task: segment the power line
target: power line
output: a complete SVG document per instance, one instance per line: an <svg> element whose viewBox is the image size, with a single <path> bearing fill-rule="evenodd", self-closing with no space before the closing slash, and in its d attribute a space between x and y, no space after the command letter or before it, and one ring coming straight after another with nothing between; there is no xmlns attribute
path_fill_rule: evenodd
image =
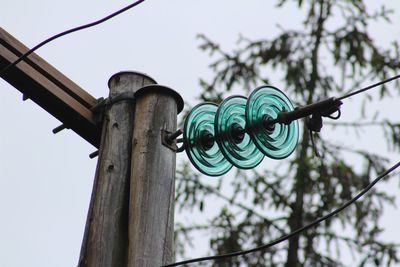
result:
<svg viewBox="0 0 400 267"><path fill-rule="evenodd" d="M78 31L95 26L104 22L130 9L136 6L145 1L146 0L139 0L135 2L99 20L83 25L64 31L49 38L45 40L38 44L22 55L15 61L11 63L3 69L0 72L0 78L7 71L11 68L13 67L23 60L32 53L41 47L50 42L65 35Z"/></svg>
<svg viewBox="0 0 400 267"><path fill-rule="evenodd" d="M400 166L400 161L394 165L376 178L366 187L354 197L338 208L326 215L295 231L281 237L269 243L252 249L230 253L220 255L204 257L187 260L170 264L164 265L161 267L172 267L187 264L205 261L224 259L234 257L241 256L258 251L267 249L271 247L289 239L307 230L324 221L329 219L342 211L346 208L354 203L364 195L377 183L383 178L392 172Z"/></svg>
<svg viewBox="0 0 400 267"><path fill-rule="evenodd" d="M392 81L400 78L400 74L397 75L392 77L376 83L366 87L358 90L356 91L351 92L339 98L338 99L338 100L342 100L358 94L374 88L376 87Z"/></svg>

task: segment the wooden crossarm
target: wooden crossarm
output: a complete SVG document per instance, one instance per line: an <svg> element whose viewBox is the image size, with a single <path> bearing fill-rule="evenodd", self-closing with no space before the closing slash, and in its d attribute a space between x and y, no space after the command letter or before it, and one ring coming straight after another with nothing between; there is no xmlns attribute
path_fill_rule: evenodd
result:
<svg viewBox="0 0 400 267"><path fill-rule="evenodd" d="M28 58L9 70L1 76L6 81L21 92L25 96L29 98L55 117L76 133L93 145L98 148L100 143L101 129L99 122L91 109L97 104L97 100L92 96L48 63L36 54L32 53ZM0 70L15 60L29 49L0 27Z"/></svg>

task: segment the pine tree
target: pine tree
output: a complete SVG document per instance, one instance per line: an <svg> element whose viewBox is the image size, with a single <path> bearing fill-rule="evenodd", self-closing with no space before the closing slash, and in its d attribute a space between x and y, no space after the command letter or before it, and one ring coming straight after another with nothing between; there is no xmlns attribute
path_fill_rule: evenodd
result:
<svg viewBox="0 0 400 267"><path fill-rule="evenodd" d="M388 167L388 159L367 150L356 149L332 142L322 134L314 136L320 156L316 158L306 123L300 123L300 139L293 156L279 162L276 167L243 171L237 170L235 177L228 181L222 179L215 183L209 183L185 164L177 172L177 195L178 211L198 209L203 212L208 199L222 203L220 211L205 224L176 225L177 253L183 253L190 240L190 236L196 231L202 231L209 236L210 254L218 254L247 249L264 244L297 229L335 209L362 189L376 176ZM399 49L397 42L385 49L378 46L368 31L370 24L376 21L388 23L391 11L383 7L379 10L370 12L363 0L346 1L332 0L279 0L276 8L284 8L288 2L297 2L299 9L308 10L301 30L284 30L273 39L251 40L241 36L235 51L225 51L214 41L201 34L201 49L211 54L215 61L210 65L216 76L209 81L199 80L203 90L200 97L201 101L221 102L234 88L245 88L243 94L249 94L250 90L273 80L291 99L297 105L305 105L360 88L360 84L367 84L388 78L400 70ZM342 255L351 251L355 263L350 266L393 266L398 262L398 244L381 241L379 235L382 230L379 223L383 205L394 204L394 197L375 188L360 201L348 208L339 215L271 249L219 262L214 262L212 266L343 266ZM400 125L386 120L380 121L365 111L370 103L390 96L387 86L382 86L378 97L368 93L356 97L364 103L361 112L363 120L349 123L333 122L324 122L324 129L332 133L344 126L355 130L369 126L381 127L391 149L398 151L400 147ZM349 154L356 155L361 163L357 165L346 162L345 158ZM399 84L395 83L390 85L392 94Z"/></svg>

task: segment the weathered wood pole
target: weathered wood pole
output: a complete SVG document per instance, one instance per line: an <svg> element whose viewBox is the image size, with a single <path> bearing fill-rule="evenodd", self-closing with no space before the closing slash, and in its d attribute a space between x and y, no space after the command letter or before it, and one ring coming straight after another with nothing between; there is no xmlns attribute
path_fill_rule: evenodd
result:
<svg viewBox="0 0 400 267"><path fill-rule="evenodd" d="M173 149L174 144L170 147L162 140L166 132L175 132L177 125L177 113L183 109L183 99L172 89L157 85L150 85L139 90L136 94L135 121L135 128L133 133L132 156L130 188L129 223L129 244L128 267L154 267L173 262L174 258L173 239L174 199L175 188L174 183L176 163L176 153Z"/></svg>
<svg viewBox="0 0 400 267"><path fill-rule="evenodd" d="M143 74L132 72L121 72L112 76L109 81L109 87L110 91L104 112L102 136L97 167L93 189L79 261L79 266L106 267L126 267L128 256L128 227L129 183L131 167L131 157L132 137L134 125L134 101L133 97L137 90L147 85L156 83L153 79Z"/></svg>

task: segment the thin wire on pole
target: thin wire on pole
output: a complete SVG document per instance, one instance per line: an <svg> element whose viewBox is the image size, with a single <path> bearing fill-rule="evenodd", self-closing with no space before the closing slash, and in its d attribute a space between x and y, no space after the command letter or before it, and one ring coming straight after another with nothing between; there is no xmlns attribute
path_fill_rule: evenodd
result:
<svg viewBox="0 0 400 267"><path fill-rule="evenodd" d="M345 95L338 98L338 100L342 100L353 96L366 91L372 89L376 87L392 81L400 78L400 74L397 75L384 80L371 85L366 87L349 93Z"/></svg>

